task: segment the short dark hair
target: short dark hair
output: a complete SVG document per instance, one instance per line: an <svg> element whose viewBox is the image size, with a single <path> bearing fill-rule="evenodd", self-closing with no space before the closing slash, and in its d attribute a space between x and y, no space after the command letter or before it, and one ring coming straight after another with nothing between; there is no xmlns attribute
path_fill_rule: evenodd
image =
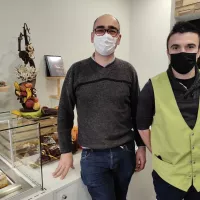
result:
<svg viewBox="0 0 200 200"><path fill-rule="evenodd" d="M101 16L100 16L97 18L96 19L93 24L93 31L95 27L95 25L97 21ZM118 23L119 25L119 32L120 30L120 24L118 19L113 16ZM112 16L113 15L107 14L104 15L108 15ZM102 16L103 16L103 15L102 14Z"/></svg>
<svg viewBox="0 0 200 200"><path fill-rule="evenodd" d="M196 33L198 35L199 39L199 49L200 47L200 31L196 26L189 22L183 21L179 21L181 22L177 22L173 27L169 35L168 34L167 43L167 50L168 48L169 39L171 38L172 34L173 35L177 33L189 33L187 32Z"/></svg>

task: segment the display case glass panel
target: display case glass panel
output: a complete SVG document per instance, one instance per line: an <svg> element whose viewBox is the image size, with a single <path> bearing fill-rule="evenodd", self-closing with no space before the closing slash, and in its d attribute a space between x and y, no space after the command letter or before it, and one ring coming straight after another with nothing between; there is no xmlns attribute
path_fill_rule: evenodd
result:
<svg viewBox="0 0 200 200"><path fill-rule="evenodd" d="M0 179L0 198L6 199L9 197L13 197L15 200L20 199L24 196L43 189L42 165L41 162L41 151L40 134L39 123L23 118L14 116L9 112L0 113L0 176L3 180L4 177L5 184L1 186L1 178Z"/></svg>

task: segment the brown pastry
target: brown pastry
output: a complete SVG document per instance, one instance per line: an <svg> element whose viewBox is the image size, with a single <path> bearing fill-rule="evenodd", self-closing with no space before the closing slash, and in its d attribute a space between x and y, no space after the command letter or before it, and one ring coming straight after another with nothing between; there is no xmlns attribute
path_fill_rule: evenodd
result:
<svg viewBox="0 0 200 200"><path fill-rule="evenodd" d="M52 138L56 141L58 141L58 132L54 132L52 135Z"/></svg>
<svg viewBox="0 0 200 200"><path fill-rule="evenodd" d="M52 136L43 136L42 139L42 143L47 144L49 145L56 144L56 143Z"/></svg>
<svg viewBox="0 0 200 200"><path fill-rule="evenodd" d="M48 155L49 153L47 147L46 148L43 144L42 146L41 153L41 157L42 161L44 161L45 162L50 160L50 157Z"/></svg>
<svg viewBox="0 0 200 200"><path fill-rule="evenodd" d="M5 174L1 172L0 173L0 189L5 187L8 186L8 180Z"/></svg>
<svg viewBox="0 0 200 200"><path fill-rule="evenodd" d="M61 155L60 149L58 145L54 145L50 147L49 150L50 155L53 155L51 156L57 157Z"/></svg>
<svg viewBox="0 0 200 200"><path fill-rule="evenodd" d="M32 148L30 149L36 148L38 144L38 140L36 139L37 140L33 140L29 142L24 142L17 144L16 145L16 149L17 151L21 151L26 150Z"/></svg>
<svg viewBox="0 0 200 200"><path fill-rule="evenodd" d="M35 166L33 164L32 167L40 166L40 165L50 161L51 159L48 155L46 151L46 150L43 149L41 152L41 158L39 157L35 163L34 162Z"/></svg>
<svg viewBox="0 0 200 200"><path fill-rule="evenodd" d="M30 157L30 155L27 151L27 153L25 153L23 157Z"/></svg>
<svg viewBox="0 0 200 200"><path fill-rule="evenodd" d="M35 148L36 145L32 143L27 143L23 145L23 148Z"/></svg>
<svg viewBox="0 0 200 200"><path fill-rule="evenodd" d="M45 162L50 160L50 157L47 155L45 150L43 150L42 153L41 158L42 156L42 161L44 161Z"/></svg>

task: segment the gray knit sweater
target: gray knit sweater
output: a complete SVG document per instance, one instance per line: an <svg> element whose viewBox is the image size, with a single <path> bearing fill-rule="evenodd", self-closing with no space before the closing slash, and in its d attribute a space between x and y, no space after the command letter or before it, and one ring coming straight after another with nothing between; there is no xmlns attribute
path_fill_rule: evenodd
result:
<svg viewBox="0 0 200 200"><path fill-rule="evenodd" d="M71 130L73 126L74 116L74 108L76 105L78 117L78 143L82 146L94 149L104 149L116 147L122 145L135 139L138 146L144 145L140 137L136 127L136 112L139 90L137 74L134 68L129 63L116 58L114 61L104 68L95 62L92 58L88 58L72 65L67 74L63 84L59 106L58 117L58 131L60 148L62 153L71 152Z"/></svg>

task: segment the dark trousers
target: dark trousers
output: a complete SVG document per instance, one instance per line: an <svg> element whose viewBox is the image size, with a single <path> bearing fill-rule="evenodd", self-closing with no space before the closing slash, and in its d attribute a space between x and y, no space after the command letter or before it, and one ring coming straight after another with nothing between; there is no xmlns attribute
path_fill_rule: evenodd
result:
<svg viewBox="0 0 200 200"><path fill-rule="evenodd" d="M155 191L157 196L157 200L193 200L200 200L200 192L197 192L193 185L191 187L188 191L188 192L183 191L173 186L166 182L154 171L153 170L152 174Z"/></svg>
<svg viewBox="0 0 200 200"><path fill-rule="evenodd" d="M81 175L83 182L87 187L90 194L93 200L126 200L127 193L129 184L132 176L135 170L135 147L133 142L127 144L120 147L110 149L102 150L95 150L85 149L82 151L81 164Z"/></svg>

